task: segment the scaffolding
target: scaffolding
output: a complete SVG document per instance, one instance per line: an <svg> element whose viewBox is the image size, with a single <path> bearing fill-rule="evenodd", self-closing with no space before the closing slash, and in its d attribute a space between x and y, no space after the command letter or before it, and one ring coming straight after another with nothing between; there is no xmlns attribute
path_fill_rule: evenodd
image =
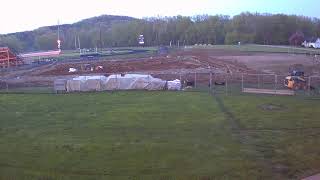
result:
<svg viewBox="0 0 320 180"><path fill-rule="evenodd" d="M23 62L21 58L19 57L7 47L0 47L0 68L8 68L21 65Z"/></svg>

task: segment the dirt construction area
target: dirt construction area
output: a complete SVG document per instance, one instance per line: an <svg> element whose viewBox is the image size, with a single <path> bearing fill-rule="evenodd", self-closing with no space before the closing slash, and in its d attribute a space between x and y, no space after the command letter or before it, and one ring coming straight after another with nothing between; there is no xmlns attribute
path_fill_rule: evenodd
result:
<svg viewBox="0 0 320 180"><path fill-rule="evenodd" d="M106 60L81 60L70 62L59 61L53 64L43 66L32 69L28 71L10 71L3 76L8 78L17 77L21 81L26 80L36 82L44 81L49 82L57 78L71 76L96 74L97 75L101 75L119 73L148 73L152 74L161 73L178 73L209 72L226 74L238 74L236 73L253 74L257 73L266 74L276 74L283 75L288 74L290 67L297 64L302 65L307 75L320 75L320 64L319 57L282 53L240 52L242 51L229 50L207 49L201 49L189 48L187 49L177 50L165 55L157 55L141 58L117 58ZM74 69L76 71L70 72L70 68Z"/></svg>
<svg viewBox="0 0 320 180"><path fill-rule="evenodd" d="M268 53L253 53L232 51L228 50L194 49L184 49L186 50L176 51L164 56L159 56L137 59L120 59L96 61L82 61L70 63L60 63L45 70L41 69L37 75L60 75L81 74L104 73L117 73L140 72L177 72L177 70L193 71L196 70L200 71L210 70L223 73L266 73L287 74L290 67L296 64L302 64L308 74L320 74L320 63L313 57L302 55L289 55L285 53L274 54ZM76 72L69 73L69 68L74 68L78 70ZM92 69L85 69L86 64L94 68ZM98 66L102 66L102 68L97 69Z"/></svg>

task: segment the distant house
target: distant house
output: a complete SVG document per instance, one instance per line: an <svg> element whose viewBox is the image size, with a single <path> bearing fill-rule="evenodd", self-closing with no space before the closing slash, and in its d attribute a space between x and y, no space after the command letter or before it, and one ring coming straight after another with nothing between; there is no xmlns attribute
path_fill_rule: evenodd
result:
<svg viewBox="0 0 320 180"><path fill-rule="evenodd" d="M310 38L312 39L305 40L302 44L302 46L306 47L307 48L313 48L320 49L320 38Z"/></svg>

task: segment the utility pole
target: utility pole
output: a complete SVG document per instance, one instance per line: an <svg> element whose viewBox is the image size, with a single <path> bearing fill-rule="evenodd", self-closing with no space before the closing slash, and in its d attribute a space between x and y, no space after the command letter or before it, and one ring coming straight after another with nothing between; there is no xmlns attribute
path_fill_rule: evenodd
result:
<svg viewBox="0 0 320 180"><path fill-rule="evenodd" d="M58 19L58 29L57 36L58 34L57 44L58 50L61 50L61 46L60 35L60 23Z"/></svg>
<svg viewBox="0 0 320 180"><path fill-rule="evenodd" d="M79 52L81 55L81 48L79 34L78 36L78 42Z"/></svg>
<svg viewBox="0 0 320 180"><path fill-rule="evenodd" d="M75 41L74 40L75 50L77 50L77 37L76 35L74 39Z"/></svg>
<svg viewBox="0 0 320 180"><path fill-rule="evenodd" d="M80 37L78 35L78 46L80 50L81 48Z"/></svg>
<svg viewBox="0 0 320 180"><path fill-rule="evenodd" d="M99 24L99 29L100 33L99 31L100 35L100 44L99 42L100 46L100 51L102 51L102 37L101 24Z"/></svg>
<svg viewBox="0 0 320 180"><path fill-rule="evenodd" d="M57 32L58 36L58 40L60 40L60 23L58 19L58 34Z"/></svg>

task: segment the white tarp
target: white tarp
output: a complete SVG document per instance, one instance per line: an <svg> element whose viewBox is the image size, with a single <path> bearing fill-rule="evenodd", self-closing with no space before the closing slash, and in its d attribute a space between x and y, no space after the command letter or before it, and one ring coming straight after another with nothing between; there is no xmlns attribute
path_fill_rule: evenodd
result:
<svg viewBox="0 0 320 180"><path fill-rule="evenodd" d="M106 86L105 86L107 90L161 90L165 89L166 81L156 78L155 78L150 75L131 74L127 74L123 76L119 74L115 74L117 75L112 75L107 78Z"/></svg>
<svg viewBox="0 0 320 180"><path fill-rule="evenodd" d="M319 37L315 43L315 48L319 49L320 47L320 39Z"/></svg>
<svg viewBox="0 0 320 180"><path fill-rule="evenodd" d="M87 79L89 80L85 81L83 89L85 90L83 91L101 91L103 90L102 85L102 81L97 79Z"/></svg>
<svg viewBox="0 0 320 180"><path fill-rule="evenodd" d="M66 88L68 92L81 91L103 91L103 83L107 78L104 76L80 76L78 77L77 77L67 81L67 86Z"/></svg>
<svg viewBox="0 0 320 180"><path fill-rule="evenodd" d="M81 91L81 81L79 80L68 80L67 83L66 87L67 91L68 92Z"/></svg>
<svg viewBox="0 0 320 180"><path fill-rule="evenodd" d="M56 79L54 82L54 90L57 91L66 91L66 85L67 81L64 79Z"/></svg>
<svg viewBox="0 0 320 180"><path fill-rule="evenodd" d="M117 74L111 75L107 77L103 76L80 76L67 81L67 92L80 91L95 91L116 90L164 90L166 86L166 81L156 78L152 77L151 75L129 74L124 75Z"/></svg>
<svg viewBox="0 0 320 180"><path fill-rule="evenodd" d="M177 79L173 81L169 81L168 80L167 85L168 90L178 90L176 91L181 90L182 85L180 80Z"/></svg>
<svg viewBox="0 0 320 180"><path fill-rule="evenodd" d="M73 68L69 68L69 72L71 73L72 72L77 72L77 69Z"/></svg>
<svg viewBox="0 0 320 180"><path fill-rule="evenodd" d="M88 80L105 80L108 78L104 76L79 76L72 79L73 80L79 80L84 82Z"/></svg>

